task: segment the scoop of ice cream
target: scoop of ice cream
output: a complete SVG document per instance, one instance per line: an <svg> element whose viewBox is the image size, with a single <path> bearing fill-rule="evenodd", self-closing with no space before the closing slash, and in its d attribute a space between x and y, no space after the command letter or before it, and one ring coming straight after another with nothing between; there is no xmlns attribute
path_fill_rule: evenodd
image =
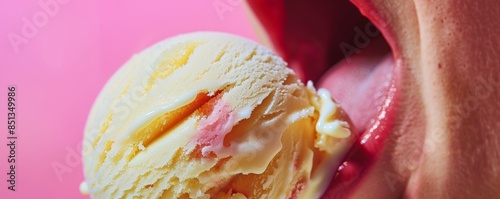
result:
<svg viewBox="0 0 500 199"><path fill-rule="evenodd" d="M316 91L311 84L303 85L282 59L266 48L251 41L229 34L203 32L181 35L158 43L131 58L109 81L98 96L89 116L85 130L83 156L86 181L82 186L94 198L317 198L325 191L339 162L353 141L347 118L325 90Z"/></svg>

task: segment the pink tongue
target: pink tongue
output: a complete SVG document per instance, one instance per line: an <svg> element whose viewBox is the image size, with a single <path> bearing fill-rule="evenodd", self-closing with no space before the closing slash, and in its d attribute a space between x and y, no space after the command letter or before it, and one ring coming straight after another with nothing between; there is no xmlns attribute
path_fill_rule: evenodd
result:
<svg viewBox="0 0 500 199"><path fill-rule="evenodd" d="M360 49L361 53L355 54L343 60L331 68L322 78L319 84L319 88L326 88L331 92L332 96L342 107L350 117L355 126L360 133L364 132L368 126L376 117L380 110L388 92L393 69L395 65L391 54L388 47L382 39L371 41L370 45L363 49Z"/></svg>

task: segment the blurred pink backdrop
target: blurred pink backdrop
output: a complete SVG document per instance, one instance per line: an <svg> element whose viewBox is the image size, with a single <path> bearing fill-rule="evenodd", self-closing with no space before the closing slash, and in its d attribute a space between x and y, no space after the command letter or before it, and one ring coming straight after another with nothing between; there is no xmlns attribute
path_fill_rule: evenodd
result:
<svg viewBox="0 0 500 199"><path fill-rule="evenodd" d="M148 1L126 0L103 1L89 0L18 0L0 2L0 130L0 198L90 198L79 193L79 185L84 180L80 153L83 131L87 115L96 96L108 79L132 54L141 50L160 40L183 33L206 30L232 33L255 40L255 36L246 15L243 3L239 0L160 0ZM8 170L7 157L9 153L7 143L7 88L12 85L16 86L17 147L16 161L17 175L15 192L8 190Z"/></svg>

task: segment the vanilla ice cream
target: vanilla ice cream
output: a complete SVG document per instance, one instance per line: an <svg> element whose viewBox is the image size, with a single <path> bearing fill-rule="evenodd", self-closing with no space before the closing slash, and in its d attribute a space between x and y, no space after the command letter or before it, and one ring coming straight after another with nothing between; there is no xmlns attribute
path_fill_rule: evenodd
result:
<svg viewBox="0 0 500 199"><path fill-rule="evenodd" d="M280 57L264 47L251 41L236 36L220 33L201 32L182 35L160 42L132 57L109 81L98 96L89 116L85 130L83 156L86 181L81 188L95 198L317 198L324 192L341 160L354 140L347 118L325 90L316 91L312 85L304 85Z"/></svg>

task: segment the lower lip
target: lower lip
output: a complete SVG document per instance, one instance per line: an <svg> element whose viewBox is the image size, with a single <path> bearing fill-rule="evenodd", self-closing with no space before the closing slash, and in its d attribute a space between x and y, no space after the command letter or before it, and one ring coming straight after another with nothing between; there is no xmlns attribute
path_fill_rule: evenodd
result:
<svg viewBox="0 0 500 199"><path fill-rule="evenodd" d="M398 68L396 63L393 73L394 73L388 93L381 110L375 120L366 131L360 134L352 148L344 158L343 163L339 167L335 175L326 192L324 193L322 198L326 198L330 199L335 198L346 198L354 193L367 175L376 163L383 148L391 132L395 118L399 92L398 87L399 80L397 73Z"/></svg>

